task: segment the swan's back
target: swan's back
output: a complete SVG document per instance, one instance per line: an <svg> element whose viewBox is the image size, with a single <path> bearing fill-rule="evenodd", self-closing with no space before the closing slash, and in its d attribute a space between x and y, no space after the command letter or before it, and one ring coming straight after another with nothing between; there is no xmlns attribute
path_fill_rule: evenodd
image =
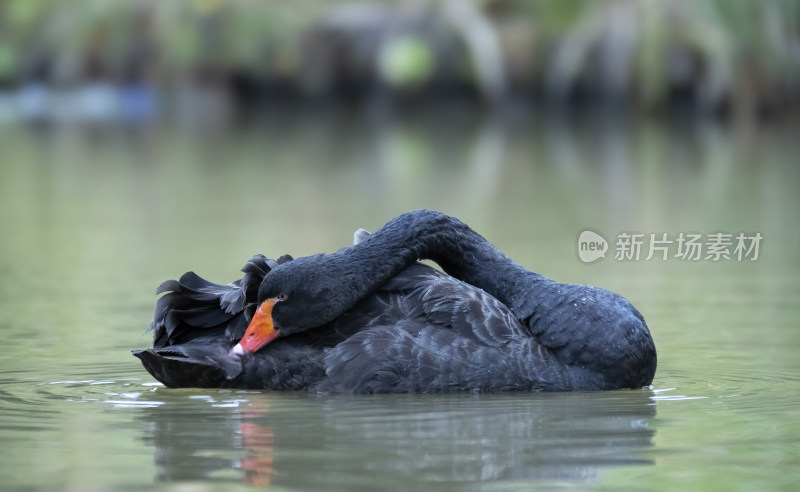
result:
<svg viewBox="0 0 800 492"><path fill-rule="evenodd" d="M485 392L575 389L583 385L596 384L594 375L582 369L568 367L558 361L552 351L538 342L505 305L483 291L422 264L414 264L365 301L370 304L378 300L392 306L389 316L377 316L361 330L325 352L323 365L327 376L320 384L319 390L324 392L375 393ZM358 304L353 311L358 314L365 311Z"/></svg>

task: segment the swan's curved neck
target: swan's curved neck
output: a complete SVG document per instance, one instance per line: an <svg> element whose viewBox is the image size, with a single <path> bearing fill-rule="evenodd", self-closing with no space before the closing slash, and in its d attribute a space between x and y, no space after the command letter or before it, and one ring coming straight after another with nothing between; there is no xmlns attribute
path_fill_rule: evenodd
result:
<svg viewBox="0 0 800 492"><path fill-rule="evenodd" d="M586 383L590 378L596 378L588 387L605 389L628 387L633 388L651 383L656 366L655 347L643 318L628 301L616 294L595 287L558 283L525 269L507 257L482 237L457 219L435 212L423 210L405 214L391 221L366 240L350 249L341 265L349 275L338 277L348 281L352 289L344 289L352 295L351 301L358 301L418 259L429 259L437 262L448 274L482 289L510 308L519 321L526 325L543 349L550 351L560 364L571 367L569 374Z"/></svg>
<svg viewBox="0 0 800 492"><path fill-rule="evenodd" d="M426 210L419 210L402 215L391 221L365 241L352 249L351 253L365 265L370 265L368 275L378 284L383 283L401 270L419 259L429 259L438 263L448 274L482 289L506 304L519 315L525 315L531 308L525 306L531 299L530 295L518 299L519 281L531 286L548 279L525 269L506 256L485 239L459 220L440 213Z"/></svg>

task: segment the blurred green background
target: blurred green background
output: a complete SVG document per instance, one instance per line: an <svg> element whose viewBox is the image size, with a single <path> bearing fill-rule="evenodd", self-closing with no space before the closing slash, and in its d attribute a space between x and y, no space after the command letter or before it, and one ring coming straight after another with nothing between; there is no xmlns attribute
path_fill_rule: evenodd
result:
<svg viewBox="0 0 800 492"><path fill-rule="evenodd" d="M800 3L795 0L626 0L604 1L445 0L367 1L360 2L221 0L167 1L146 0L110 1L3 0L0 4L0 119L118 121L137 124L172 115L187 124L224 120L244 114L262 114L280 103L303 103L316 107L325 102L356 102L381 106L392 103L463 101L493 107L521 101L559 106L592 105L661 113L689 112L734 117L752 117L782 114L797 109L800 78Z"/></svg>

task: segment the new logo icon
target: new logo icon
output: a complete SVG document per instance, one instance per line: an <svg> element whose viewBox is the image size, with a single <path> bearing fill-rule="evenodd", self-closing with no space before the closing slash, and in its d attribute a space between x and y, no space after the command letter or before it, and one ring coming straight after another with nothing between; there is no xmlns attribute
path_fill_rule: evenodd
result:
<svg viewBox="0 0 800 492"><path fill-rule="evenodd" d="M585 263L590 263L604 257L608 249L608 243L604 237L590 230L586 230L580 233L578 240L578 252L580 260Z"/></svg>

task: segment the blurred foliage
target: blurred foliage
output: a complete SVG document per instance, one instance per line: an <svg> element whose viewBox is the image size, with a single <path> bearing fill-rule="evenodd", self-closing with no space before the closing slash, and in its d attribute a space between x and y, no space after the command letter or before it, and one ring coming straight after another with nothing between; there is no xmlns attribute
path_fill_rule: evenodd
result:
<svg viewBox="0 0 800 492"><path fill-rule="evenodd" d="M414 37L403 37L394 40L386 45L381 55L380 62L381 73L389 82L399 86L417 85L424 82L430 77L433 70L434 61L429 46L421 39Z"/></svg>
<svg viewBox="0 0 800 492"><path fill-rule="evenodd" d="M499 1L495 3L509 18L524 12L534 35L529 45L540 54L534 62L534 71L547 81L549 93L558 99L577 87L587 92L615 95L619 92L632 92L644 106L653 107L666 103L675 93L688 92L696 104L716 110L725 99L769 100L773 96L788 96L796 100L800 77L800 3L795 0L764 2L753 0L646 0L611 1L572 0L561 2Z"/></svg>
<svg viewBox="0 0 800 492"><path fill-rule="evenodd" d="M733 105L748 112L760 107L779 108L796 101L800 86L800 0L571 0L549 1L509 0L407 0L348 3L305 0L290 2L249 0L129 1L83 0L1 0L0 5L0 81L8 87L46 74L55 83L80 79L93 71L111 77L137 76L163 82L211 69L218 73L246 73L262 81L279 79L300 91L343 80L355 81L360 90L378 84L423 90L442 81L472 87L476 93L538 95L552 100L599 99L630 99L647 108L658 108L680 98L710 112Z"/></svg>

